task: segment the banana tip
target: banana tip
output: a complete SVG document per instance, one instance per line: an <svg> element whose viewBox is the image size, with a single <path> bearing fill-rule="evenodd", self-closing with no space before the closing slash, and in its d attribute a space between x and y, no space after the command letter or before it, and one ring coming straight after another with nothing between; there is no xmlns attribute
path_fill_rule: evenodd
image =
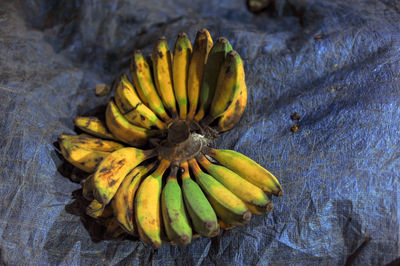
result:
<svg viewBox="0 0 400 266"><path fill-rule="evenodd" d="M243 215L242 220L243 218L243 222L247 222L250 221L252 215L250 211L246 211Z"/></svg>
<svg viewBox="0 0 400 266"><path fill-rule="evenodd" d="M273 210L274 206L275 205L271 202L267 204L266 208L266 212L271 212Z"/></svg>

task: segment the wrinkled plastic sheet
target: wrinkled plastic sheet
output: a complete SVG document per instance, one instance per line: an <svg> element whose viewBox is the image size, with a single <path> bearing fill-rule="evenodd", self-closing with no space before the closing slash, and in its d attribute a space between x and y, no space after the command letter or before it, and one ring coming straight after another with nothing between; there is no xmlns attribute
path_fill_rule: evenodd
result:
<svg viewBox="0 0 400 266"><path fill-rule="evenodd" d="M0 256L3 263L13 265L94 265L125 264L266 265L341 265L347 261L359 265L375 265L389 263L400 256L399 242L400 88L399 44L400 6L398 1L314 1L310 0L276 1L276 5L257 15L248 12L244 1L165 1L57 1L0 1L0 179ZM251 157L275 174L283 185L285 196L273 199L275 207L271 214L254 216L248 225L224 232L214 239L199 238L186 247L165 246L155 251L136 239L114 240L101 239L90 228L90 221L74 209L79 208L79 183L71 177L72 170L59 156L54 142L61 133L74 133L73 118L78 115L91 115L102 113L109 97L95 97L93 88L98 83L110 84L115 77L127 69L132 49L141 49L148 53L159 36L166 35L171 48L179 31L186 31L193 40L197 29L207 27L214 38L225 35L244 59L247 85L249 93L248 106L239 125L221 136L214 146L234 149ZM289 119L295 111L301 116L299 122ZM299 126L298 132L290 132L293 123Z"/></svg>

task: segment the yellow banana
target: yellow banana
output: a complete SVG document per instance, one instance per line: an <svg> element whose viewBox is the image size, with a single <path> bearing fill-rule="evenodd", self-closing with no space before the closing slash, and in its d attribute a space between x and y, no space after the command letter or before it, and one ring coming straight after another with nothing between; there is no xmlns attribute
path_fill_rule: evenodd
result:
<svg viewBox="0 0 400 266"><path fill-rule="evenodd" d="M206 65L204 67L204 71L200 94L199 105L198 111L195 117L195 121L200 121L205 115L208 111L214 96L217 84L219 72L225 60L227 53L232 50L232 46L226 38L220 37L217 41L213 46L209 53Z"/></svg>
<svg viewBox="0 0 400 266"><path fill-rule="evenodd" d="M152 56L153 68L154 79L156 87L164 106L169 113L173 118L177 117L177 112L174 92L173 88L172 65L172 55L170 51L165 37L161 37L154 48Z"/></svg>
<svg viewBox="0 0 400 266"><path fill-rule="evenodd" d="M162 177L165 171L170 166L170 162L164 159L162 159L157 169L143 181L138 190L135 201L135 218L139 234L142 240L156 249L160 247L162 243L161 236L161 219L160 198L162 183Z"/></svg>
<svg viewBox="0 0 400 266"><path fill-rule="evenodd" d="M210 156L218 161L219 163L233 171L239 175L253 184L257 186L267 193L272 194L276 196L283 196L283 191L279 182L274 175L261 166L251 159L244 155L235 151L231 150L216 149L205 147L203 151Z"/></svg>
<svg viewBox="0 0 400 266"><path fill-rule="evenodd" d="M227 224L221 220L218 220L219 225L222 229L226 230L230 230L234 228L235 227L237 226L233 225Z"/></svg>
<svg viewBox="0 0 400 266"><path fill-rule="evenodd" d="M177 175L178 166L172 166L171 170L166 183L162 191L161 202L161 207L163 218L163 222L166 233L169 240L178 245L186 245L190 243L192 239L192 231L188 217L187 217L184 203L181 189L178 183L176 175Z"/></svg>
<svg viewBox="0 0 400 266"><path fill-rule="evenodd" d="M238 123L241 118L247 104L247 90L246 85L242 86L241 90L237 98L226 110L217 120L218 120L216 129L220 132L223 132L231 129Z"/></svg>
<svg viewBox="0 0 400 266"><path fill-rule="evenodd" d="M134 233L134 197L138 187L140 183L149 171L153 168L155 164L151 163L152 164L138 166L131 171L124 179L117 191L111 202L111 206L113 210L114 215L116 219L122 228L126 231L132 234Z"/></svg>
<svg viewBox="0 0 400 266"><path fill-rule="evenodd" d="M132 124L127 120L125 118L120 112L114 102L111 100L108 105L106 112L106 123L108 127L115 137L121 141L134 146L141 146L145 145L150 137L154 136L161 131L155 130L151 130L136 126Z"/></svg>
<svg viewBox="0 0 400 266"><path fill-rule="evenodd" d="M186 208L190 216L193 226L194 230L200 234L206 237L212 237L218 235L219 231L219 227L216 214L208 200L199 186L190 176L189 171L188 164L189 163L185 162L181 164L181 168L183 171L182 176L181 174L183 196Z"/></svg>
<svg viewBox="0 0 400 266"><path fill-rule="evenodd" d="M85 132L98 137L109 139L115 139L115 137L110 133L106 127L101 121L101 120L96 117L76 117L74 121L75 126L76 126Z"/></svg>
<svg viewBox="0 0 400 266"><path fill-rule="evenodd" d="M223 166L213 164L204 156L198 156L197 160L204 169L212 176L221 183L243 201L247 206L254 206L254 208L250 208L250 210L256 210L258 215L259 211L266 212L272 209L270 205L271 203L269 199L262 190L255 185L246 180L234 172Z"/></svg>
<svg viewBox="0 0 400 266"><path fill-rule="evenodd" d="M227 55L223 65L220 70L214 97L213 98L210 108L209 113L205 119L204 119L203 123L208 124L218 117L222 115L236 100L239 96L242 90L242 86L245 86L245 75L242 61L239 55L236 51L232 50Z"/></svg>
<svg viewBox="0 0 400 266"><path fill-rule="evenodd" d="M240 199L227 188L213 177L203 172L200 168L198 164L195 159L190 159L189 164L195 176L197 181L205 192L218 217L223 221L228 224L237 225L241 225L247 223L251 218L251 213L246 206L244 202Z"/></svg>
<svg viewBox="0 0 400 266"><path fill-rule="evenodd" d="M204 67L206 63L208 54L213 44L212 38L209 33L206 29L201 29L203 30L198 31L196 37L193 48L193 54L192 52L188 73L188 90L189 110L187 116L189 119L193 119L196 112L197 107L199 99L201 86L203 77Z"/></svg>
<svg viewBox="0 0 400 266"><path fill-rule="evenodd" d="M145 59L140 51L135 51L132 59L131 68L132 77L133 77L137 91L141 99L146 99L144 101L153 112L166 122L170 121L171 119L166 112L166 111L154 85L151 72L149 65Z"/></svg>
<svg viewBox="0 0 400 266"><path fill-rule="evenodd" d="M94 196L100 203L108 204L114 196L123 180L132 169L145 160L155 155L153 150L143 150L130 147L128 148L123 148L111 153L101 162L93 176Z"/></svg>
<svg viewBox="0 0 400 266"><path fill-rule="evenodd" d="M109 152L97 151L84 148L79 145L70 142L64 138L60 137L59 140L61 151L65 159L73 165L78 168L84 171L89 173L93 173L102 160L110 154Z"/></svg>
<svg viewBox="0 0 400 266"><path fill-rule="evenodd" d="M137 126L142 127L149 129L155 127L161 129L165 128L165 124L144 104L142 102L136 93L135 89L131 83L128 79L126 75L123 75L120 82L118 83L115 94L115 102L118 107L120 111L128 121Z"/></svg>
<svg viewBox="0 0 400 266"><path fill-rule="evenodd" d="M86 210L86 214L94 218L98 218L100 217L104 218L112 216L113 213L112 210L108 204L107 206L101 203L94 199L87 207Z"/></svg>
<svg viewBox="0 0 400 266"><path fill-rule="evenodd" d="M111 152L119 149L124 147L123 145L117 142L109 140L106 140L98 138L94 138L84 134L80 134L82 135L62 135L58 138L60 139L64 139L69 142L77 145L83 148L91 150L98 151Z"/></svg>
<svg viewBox="0 0 400 266"><path fill-rule="evenodd" d="M188 102L187 98L188 78L188 72L192 50L192 46L187 34L182 32L183 33L179 33L178 37L175 43L174 50L173 62L172 66L173 80L173 86L177 103L179 107L179 117L183 119L186 118L187 112L187 106Z"/></svg>

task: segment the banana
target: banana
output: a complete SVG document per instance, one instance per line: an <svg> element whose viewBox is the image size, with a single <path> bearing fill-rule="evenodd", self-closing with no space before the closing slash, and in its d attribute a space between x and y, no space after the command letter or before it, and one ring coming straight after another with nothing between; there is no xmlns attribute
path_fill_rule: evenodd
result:
<svg viewBox="0 0 400 266"><path fill-rule="evenodd" d="M178 166L172 166L171 170L166 183L164 187L162 192L161 203L161 207L163 218L164 226L168 239L174 243L178 245L186 245L190 243L192 239L192 230L186 213L181 189L178 183L176 175L177 175Z"/></svg>
<svg viewBox="0 0 400 266"><path fill-rule="evenodd" d="M117 191L111 202L111 206L113 210L114 215L117 221L124 230L131 234L134 234L134 220L133 216L134 204L134 197L138 187L143 178L153 168L155 164L151 163L152 164L138 166L131 171L124 179Z"/></svg>
<svg viewBox="0 0 400 266"><path fill-rule="evenodd" d="M119 237L125 233L124 231L119 225L115 217L111 217L107 219L105 223L106 228L105 233L105 237L114 239Z"/></svg>
<svg viewBox="0 0 400 266"><path fill-rule="evenodd" d="M98 137L109 139L115 139L115 137L108 131L106 127L101 121L101 120L96 117L76 117L74 120L74 124L83 131L90 134L95 136Z"/></svg>
<svg viewBox="0 0 400 266"><path fill-rule="evenodd" d="M152 52L153 71L155 84L159 95L166 109L173 118L177 118L177 112L174 92L173 88L172 63L172 55L170 51L165 37L161 37Z"/></svg>
<svg viewBox="0 0 400 266"><path fill-rule="evenodd" d="M118 107L120 111L128 121L137 126L142 127L149 129L155 127L161 129L165 128L165 124L144 104L143 104L130 81L128 79L126 75L123 75L120 81L117 86L115 94L115 102Z"/></svg>
<svg viewBox="0 0 400 266"><path fill-rule="evenodd" d="M217 84L219 72L228 52L232 50L232 46L226 38L220 37L214 45L210 51L207 61L206 65L204 67L204 71L200 94L199 105L198 111L194 119L199 122L205 115L207 113L214 96Z"/></svg>
<svg viewBox="0 0 400 266"><path fill-rule="evenodd" d="M117 142L109 140L105 140L97 138L94 138L85 134L80 134L82 135L63 135L59 136L59 139L65 140L69 142L77 145L83 148L91 150L98 151L111 152L119 149L124 147L123 145Z"/></svg>
<svg viewBox="0 0 400 266"><path fill-rule="evenodd" d="M108 204L107 206L101 203L94 199L87 207L86 210L86 214L92 217L93 218L97 218L101 217L104 218L112 216L113 213L112 210Z"/></svg>
<svg viewBox="0 0 400 266"><path fill-rule="evenodd" d="M251 213L248 209L243 201L234 194L227 188L213 177L203 172L200 168L198 164L195 159L189 160L189 164L195 176L197 181L205 192L218 217L227 224L237 225L241 225L247 223L251 218Z"/></svg>
<svg viewBox="0 0 400 266"><path fill-rule="evenodd" d="M157 169L143 181L138 190L135 201L135 218L139 234L142 240L156 249L160 247L162 242L161 237L161 221L160 198L162 183L162 178L163 174L170 164L170 162L164 159L162 159Z"/></svg>
<svg viewBox="0 0 400 266"><path fill-rule="evenodd" d="M222 132L232 129L239 121L241 118L247 104L247 89L245 85L242 87L238 97L227 109L218 119L217 126L217 131Z"/></svg>
<svg viewBox="0 0 400 266"><path fill-rule="evenodd" d="M196 112L197 107L199 99L201 86L203 77L204 67L206 63L208 54L213 44L212 38L209 33L206 29L201 29L203 30L198 31L196 37L193 48L193 54L192 52L188 73L188 90L189 110L187 116L189 119L193 119Z"/></svg>
<svg viewBox="0 0 400 266"><path fill-rule="evenodd" d="M174 46L174 50L172 67L173 79L173 86L177 103L179 108L179 117L183 119L186 118L187 112L187 96L188 76L188 72L192 50L192 46L190 41L186 33L180 32Z"/></svg>
<svg viewBox="0 0 400 266"><path fill-rule="evenodd" d="M221 228L225 230L230 230L234 228L235 227L237 226L233 225L227 224L221 220L218 220L218 221L220 228Z"/></svg>
<svg viewBox="0 0 400 266"><path fill-rule="evenodd" d="M106 112L106 123L108 127L115 137L121 141L134 146L141 146L145 145L150 137L157 135L161 131L157 130L151 130L136 126L132 124L127 120L125 118L120 112L114 102L111 100L108 105Z"/></svg>
<svg viewBox="0 0 400 266"><path fill-rule="evenodd" d="M181 175L183 196L186 208L188 212L191 219L194 230L200 234L206 237L212 237L218 235L219 231L219 227L216 215L211 205L207 199L203 192L197 183L191 179L189 172L188 164L189 163L185 162L181 164L181 169L184 171Z"/></svg>
<svg viewBox="0 0 400 266"><path fill-rule="evenodd" d="M223 166L213 164L204 156L198 156L197 160L204 169L212 176L221 183L243 201L247 206L253 206L256 208L250 208L250 212L256 210L258 215L260 209L264 212L271 210L270 204L272 204L269 199L262 190L255 185L249 182L234 172Z"/></svg>
<svg viewBox="0 0 400 266"><path fill-rule="evenodd" d="M260 188L265 192L277 196L283 196L283 191L279 182L274 175L251 159L246 156L242 154L232 150L214 149L209 147L205 147L203 151L208 155L217 160L219 163L233 171L242 177Z"/></svg>
<svg viewBox="0 0 400 266"><path fill-rule="evenodd" d="M93 187L94 189L93 180L93 174L92 174L86 178L82 181L81 182L82 190L82 194L85 199L89 201L91 201L94 199L93 196Z"/></svg>
<svg viewBox="0 0 400 266"><path fill-rule="evenodd" d="M142 150L135 148L129 147L127 148L123 148L111 153L101 162L93 176L94 196L100 203L108 204L114 196L123 180L131 170L135 168L139 164L147 159L152 157L155 155L153 150Z"/></svg>
<svg viewBox="0 0 400 266"><path fill-rule="evenodd" d="M143 102L156 114L162 119L166 122L170 121L171 119L168 115L154 85L151 72L149 65L145 59L140 51L135 51L132 59L131 68L131 73L138 93Z"/></svg>
<svg viewBox="0 0 400 266"><path fill-rule="evenodd" d="M84 148L79 145L70 142L66 139L60 136L59 142L62 154L66 160L76 167L84 171L89 173L93 173L96 169L96 168L102 160L110 154L109 152L97 151Z"/></svg>
<svg viewBox="0 0 400 266"><path fill-rule="evenodd" d="M222 115L236 100L239 96L242 90L242 86L245 86L245 75L242 61L239 55L236 51L232 50L227 55L223 65L220 70L214 96L210 108L209 113L205 119L204 117L203 123L208 124L218 117Z"/></svg>

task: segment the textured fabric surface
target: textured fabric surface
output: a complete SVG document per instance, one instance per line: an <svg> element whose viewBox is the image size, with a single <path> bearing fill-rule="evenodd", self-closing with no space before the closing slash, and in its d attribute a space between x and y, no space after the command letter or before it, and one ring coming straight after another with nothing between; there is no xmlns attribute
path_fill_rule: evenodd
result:
<svg viewBox="0 0 400 266"><path fill-rule="evenodd" d="M370 240L353 260L359 265L388 263L400 256L399 170L400 162L400 60L400 5L398 1L348 1L278 0L275 6L258 15L248 13L244 1L169 1L89 1L0 1L0 180L0 260L8 265L123 265L127 264L182 265L256 265L342 265L367 236ZM199 238L186 247L162 246L157 252L135 239L121 241L96 239L88 228L88 221L70 210L79 195L80 184L70 181L71 170L58 155L54 142L61 133L74 133L73 118L78 115L102 113L109 97L94 97L94 86L98 83L110 83L118 74L127 70L131 51L137 47L149 53L158 37L166 35L171 48L179 31L186 31L193 41L197 29L207 27L215 39L219 36L226 36L244 60L249 97L248 106L239 125L219 138L215 147L234 149L254 159L277 176L286 192L282 198L274 198L275 209L266 216L255 215L248 225L224 232L214 239ZM300 122L291 121L290 114L299 113ZM300 127L296 133L289 130L295 122Z"/></svg>

